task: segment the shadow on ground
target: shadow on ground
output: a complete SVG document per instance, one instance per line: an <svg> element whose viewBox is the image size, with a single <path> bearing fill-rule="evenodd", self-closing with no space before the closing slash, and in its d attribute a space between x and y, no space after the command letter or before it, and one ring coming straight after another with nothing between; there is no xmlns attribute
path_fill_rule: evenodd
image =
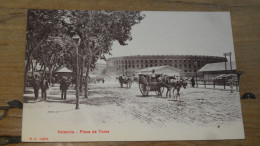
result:
<svg viewBox="0 0 260 146"><path fill-rule="evenodd" d="M79 103L81 104L90 105L101 106L113 104L117 104L117 106L120 106L121 104L125 99L124 99L117 97L110 97L105 95L111 95L114 93L111 91L106 91L102 90L96 91L97 90L91 91L90 89L89 94L89 98L84 98L84 92L78 95L80 95ZM47 95L47 99L45 101L43 98L39 97L36 99L35 97L29 96L24 96L24 103L35 103L39 102L44 101L51 103L58 103L71 104L75 104L76 102L76 98L72 98L70 93L70 97L65 100L61 99L61 97L57 97L57 95ZM95 97L92 96L96 95L95 96Z"/></svg>

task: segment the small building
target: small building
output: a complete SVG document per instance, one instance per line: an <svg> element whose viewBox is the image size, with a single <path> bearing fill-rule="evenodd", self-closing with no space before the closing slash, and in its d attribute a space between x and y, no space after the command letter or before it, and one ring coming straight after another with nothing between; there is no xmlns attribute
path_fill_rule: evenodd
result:
<svg viewBox="0 0 260 146"><path fill-rule="evenodd" d="M64 67L60 69L55 73L55 79L56 81L60 81L61 78L64 77L68 78L72 78L73 74L73 72L67 68L65 67Z"/></svg>
<svg viewBox="0 0 260 146"><path fill-rule="evenodd" d="M175 75L176 76L180 76L181 70L167 65L166 66L162 66L152 67L145 68L136 72L144 74L148 74L152 73L152 70L155 70L155 73L158 74L171 75L171 76Z"/></svg>
<svg viewBox="0 0 260 146"><path fill-rule="evenodd" d="M202 74L203 75L205 80L210 80L215 79L215 78L224 74L237 74L236 62L235 64L235 62L231 62L231 65L230 62L221 62L219 63L211 63L207 64L204 66L199 70L198 69L198 74Z"/></svg>

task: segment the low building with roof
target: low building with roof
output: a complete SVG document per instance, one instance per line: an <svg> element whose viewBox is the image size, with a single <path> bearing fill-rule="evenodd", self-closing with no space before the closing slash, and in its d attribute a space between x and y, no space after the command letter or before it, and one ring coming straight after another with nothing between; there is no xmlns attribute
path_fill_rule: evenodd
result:
<svg viewBox="0 0 260 146"><path fill-rule="evenodd" d="M73 72L67 68L65 67L62 68L55 72L55 80L57 81L61 81L59 80L63 77L68 78L72 78L73 74Z"/></svg>
<svg viewBox="0 0 260 146"><path fill-rule="evenodd" d="M238 74L236 66L236 62L220 62L218 63L211 63L204 65L199 71L198 69L198 74L203 75L205 80L210 80L215 79L215 78L224 74Z"/></svg>
<svg viewBox="0 0 260 146"><path fill-rule="evenodd" d="M151 74L152 72L152 70L154 70L156 74L161 74L173 76L175 75L176 76L180 76L181 70L170 66L168 65L164 65L166 66L161 66L151 67L145 68L138 71L136 72L140 74L140 73L143 74Z"/></svg>

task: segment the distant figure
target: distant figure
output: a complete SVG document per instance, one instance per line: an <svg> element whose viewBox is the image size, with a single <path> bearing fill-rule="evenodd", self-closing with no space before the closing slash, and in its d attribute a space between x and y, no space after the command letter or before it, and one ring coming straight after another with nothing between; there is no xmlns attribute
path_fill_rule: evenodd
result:
<svg viewBox="0 0 260 146"><path fill-rule="evenodd" d="M52 77L51 80L51 85L54 86L54 84L56 81L55 82L55 77Z"/></svg>
<svg viewBox="0 0 260 146"><path fill-rule="evenodd" d="M195 83L194 76L193 78L192 76L191 81L192 86L194 89Z"/></svg>
<svg viewBox="0 0 260 146"><path fill-rule="evenodd" d="M233 89L234 81L232 75L230 75L229 80L231 91L231 93L233 93Z"/></svg>
<svg viewBox="0 0 260 146"><path fill-rule="evenodd" d="M61 79L60 85L60 89L62 93L61 94L61 99L67 100L66 99L66 94L69 84L64 77Z"/></svg>
<svg viewBox="0 0 260 146"><path fill-rule="evenodd" d="M40 80L38 76L36 74L35 77L34 76L32 84L34 91L35 97L37 100L38 96L40 83Z"/></svg>
<svg viewBox="0 0 260 146"><path fill-rule="evenodd" d="M105 80L103 77L102 79L103 85L105 81Z"/></svg>
<svg viewBox="0 0 260 146"><path fill-rule="evenodd" d="M156 76L155 71L153 68L151 75L150 74L151 80L152 82L156 80Z"/></svg>
<svg viewBox="0 0 260 146"><path fill-rule="evenodd" d="M123 78L125 81L126 78L125 74L123 74Z"/></svg>
<svg viewBox="0 0 260 146"><path fill-rule="evenodd" d="M76 78L73 77L71 80L71 81L72 87L74 83L76 86ZM76 90L76 87L75 88Z"/></svg>
<svg viewBox="0 0 260 146"><path fill-rule="evenodd" d="M44 76L40 84L41 90L42 91L41 95L42 99L46 100L47 96L46 91L47 90L49 86L47 85L49 85L47 80Z"/></svg>

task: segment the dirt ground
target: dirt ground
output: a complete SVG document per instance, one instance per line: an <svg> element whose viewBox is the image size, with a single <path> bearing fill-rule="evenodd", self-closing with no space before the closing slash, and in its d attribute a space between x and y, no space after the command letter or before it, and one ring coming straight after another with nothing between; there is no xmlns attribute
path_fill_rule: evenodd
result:
<svg viewBox="0 0 260 146"><path fill-rule="evenodd" d="M131 115L135 119L143 123L154 124L152 125L162 126L173 120L182 123L195 123L199 125L210 125L223 122L231 122L236 120L241 119L240 103L239 98L239 92L230 93L230 91L221 90L217 90L198 88L193 88L181 89L181 99L177 101L172 98L165 98L165 90L162 97L157 96L154 92L151 91L149 97L142 97L137 84L134 84L131 89L125 88L120 88L116 83L114 87L113 83L111 86L107 86L103 85L99 86L94 86L91 91L92 95L94 96L96 92L103 95L104 97L95 98L91 98L91 100L83 101L81 103L96 104L100 106L104 104L114 104L114 105L122 108L125 113ZM106 98L108 94L110 97Z"/></svg>
<svg viewBox="0 0 260 146"><path fill-rule="evenodd" d="M58 86L52 87L48 92L48 97L46 101L41 100L41 98L34 100L32 89L28 88L26 94L24 94L25 100L23 122L23 129L30 128L41 130L43 135L49 132L43 129L67 129L63 127L74 127L68 129L80 129L85 126L92 127L112 127L116 125L118 127L126 127L131 126L135 127L142 126L152 128L166 128L170 125L182 125L190 127L218 127L222 126L226 127L231 126L235 123L242 121L239 92L230 93L230 91L199 88L194 88L180 89L181 100L176 101L171 98L166 98L164 92L162 97L157 96L154 92L150 92L149 96L145 97L142 96L136 83L130 88L120 88L119 84L115 82L109 82L111 83L100 84L91 84L89 92L90 94L88 99L84 98L82 93L80 97L80 109L75 110L75 91L72 86L68 91L68 96L66 101L60 99L60 92ZM36 131L32 130L26 134L35 135Z"/></svg>

